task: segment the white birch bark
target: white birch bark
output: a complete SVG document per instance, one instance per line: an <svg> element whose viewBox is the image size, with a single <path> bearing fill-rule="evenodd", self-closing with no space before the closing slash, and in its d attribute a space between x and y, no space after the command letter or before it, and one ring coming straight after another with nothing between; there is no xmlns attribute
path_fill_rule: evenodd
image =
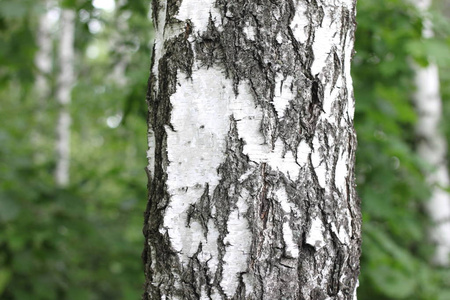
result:
<svg viewBox="0 0 450 300"><path fill-rule="evenodd" d="M353 126L354 101L350 69L355 27L355 1L287 1L185 0L180 3L153 0L153 10L156 35L147 99L149 107L149 145L148 158L149 196L144 231L147 240L143 255L147 281L143 299L355 299L359 267L361 218L354 183L354 157L356 138Z"/></svg>
<svg viewBox="0 0 450 300"><path fill-rule="evenodd" d="M447 150L446 141L439 127L441 123L442 109L442 101L440 95L438 67L431 61L427 67L415 66L416 77L415 80L417 89L413 97L417 112L418 117L416 129L416 133L419 139L418 146L418 153L423 160L428 163L431 170L427 172L427 180L432 187L432 193L427 205L427 209L434 226L431 229L431 238L436 245L436 252L433 261L439 265L449 266L450 260L450 196L448 192L443 189L450 187L449 173L447 166ZM419 9L424 13L424 25L422 34L424 38L429 38L433 37L433 33L431 21L427 18L426 13L431 4L431 0L415 0L414 2Z"/></svg>
<svg viewBox="0 0 450 300"><path fill-rule="evenodd" d="M71 118L69 110L72 88L74 84L74 47L75 25L75 11L70 9L64 9L61 11L60 22L59 57L59 72L57 80L56 97L59 107L59 113L57 125L57 142L56 146L57 158L55 174L55 179L58 185L62 186L66 186L69 182L70 150L70 130Z"/></svg>

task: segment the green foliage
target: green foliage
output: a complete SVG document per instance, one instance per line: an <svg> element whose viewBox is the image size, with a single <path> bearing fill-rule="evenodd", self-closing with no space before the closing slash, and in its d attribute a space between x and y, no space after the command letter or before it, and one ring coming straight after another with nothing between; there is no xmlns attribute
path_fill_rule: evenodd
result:
<svg viewBox="0 0 450 300"><path fill-rule="evenodd" d="M35 13L42 12L43 8L42 2L31 0L2 0L0 3L0 14L1 18L8 19L17 19L24 18L30 15Z"/></svg>
<svg viewBox="0 0 450 300"><path fill-rule="evenodd" d="M14 78L21 81L21 88L28 90L34 80L33 69L29 67L33 65L34 54L36 49L34 41L34 33L32 30L32 25L25 14L28 10L24 7L20 6L22 2L0 2L0 85L6 84L10 79ZM20 7L24 9L19 9Z"/></svg>
<svg viewBox="0 0 450 300"><path fill-rule="evenodd" d="M359 299L444 299L450 290L450 286L438 269L429 264L434 250L427 239L427 230L429 226L424 210L424 202L429 198L429 190L422 172L426 167L415 153L414 125L416 120L415 111L410 99L415 88L413 80L412 60L426 66L430 57L441 64L448 63L448 44L440 38L426 40L422 39L422 21L418 12L405 1L358 1L358 28L356 36L356 55L354 59L353 70L356 103L355 124L358 135L357 168L358 191L362 201L363 223L363 254L361 264L360 286L358 290Z"/></svg>
<svg viewBox="0 0 450 300"><path fill-rule="evenodd" d="M33 67L36 50L35 39L38 15L43 12L42 5L33 10L28 1L0 1L0 97L2 101L0 118L0 299L68 299L72 300L99 299L139 299L144 278L140 255L143 247L142 224L146 198L145 152L146 146L145 92L148 74L150 51L148 46L150 22L145 16L131 11L133 32L118 32L116 15L94 9L90 1L67 1L65 5L86 11L88 18L77 24L76 41L78 81L72 93L73 101L70 110L72 118L71 183L66 189L55 186L53 175L55 164L55 132L58 106L52 96L41 101L33 89L36 71ZM126 58L128 62L124 75L128 81L124 87L119 86L110 75L118 61ZM107 47L103 57L86 58L86 49L96 42ZM118 52L119 44L110 45L113 36L124 34L123 41L131 37L134 46ZM89 32L87 23L94 19L99 20L107 28L97 35ZM112 129L108 124L109 118L124 115L124 108L127 108L126 122L114 122Z"/></svg>

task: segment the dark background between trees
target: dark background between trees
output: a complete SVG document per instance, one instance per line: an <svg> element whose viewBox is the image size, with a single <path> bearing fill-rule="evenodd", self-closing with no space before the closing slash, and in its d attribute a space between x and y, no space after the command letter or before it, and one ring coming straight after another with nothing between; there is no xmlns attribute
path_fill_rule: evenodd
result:
<svg viewBox="0 0 450 300"><path fill-rule="evenodd" d="M133 0L115 10L105 10L92 5L103 1L77 0L56 2L56 7L74 8L78 13L75 44L77 81L72 93L70 112L72 117L71 180L69 187L61 188L54 183L53 173L55 165L55 130L58 106L53 94L46 101L38 101L33 88L37 71L34 64L38 18L46 10L41 0L0 0L0 299L139 299L144 279L140 256L143 246L142 225L146 199L146 86L149 71L153 30L149 16L149 1ZM428 57L434 59L440 68L442 98L444 103L444 120L450 116L450 24L448 18L450 5L443 0L435 2L432 15L437 37L426 41L421 38L422 21L417 11L404 0L360 0L358 4L358 27L353 65L353 77L356 101L355 125L358 133L357 171L358 191L361 198L364 224L359 299L450 299L450 270L429 264L434 248L427 238L428 221L424 208L429 191L421 171L423 164L415 152L414 127L416 116L411 100L414 87L411 60L426 66ZM109 76L115 65L123 58L130 59L125 72L126 85L121 86ZM450 142L450 125L444 121L442 129ZM53 88L58 84L55 80L56 65L49 79ZM127 30L119 29L118 22L128 22Z"/></svg>

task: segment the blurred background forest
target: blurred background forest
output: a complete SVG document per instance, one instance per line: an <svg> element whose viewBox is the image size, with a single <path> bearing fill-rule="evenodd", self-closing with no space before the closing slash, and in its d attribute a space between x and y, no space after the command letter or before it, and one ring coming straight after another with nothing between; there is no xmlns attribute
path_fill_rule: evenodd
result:
<svg viewBox="0 0 450 300"><path fill-rule="evenodd" d="M140 299L144 278L141 263L143 214L146 204L146 107L145 98L152 46L153 28L150 17L150 0L70 0L64 1L0 0L0 299L88 299ZM355 124L358 135L357 169L358 189L361 198L364 224L359 299L450 299L450 268L434 262L436 244L429 234L435 224L426 207L434 188L425 174L432 173L434 168L419 152L420 140L417 135L418 113L413 99L418 87L414 79L418 68L436 64L439 69L443 117L438 129L448 145L450 138L450 124L446 122L450 114L450 3L446 0L435 1L427 14L406 0L358 0L356 54L352 63L356 102ZM56 175L64 148L55 148L64 142L64 120L70 120L70 155L70 176L63 180ZM73 55L65 58L74 69L63 66L62 43ZM434 36L424 34L424 24L433 23ZM65 32L62 19L63 11L67 13ZM448 196L449 186L439 186Z"/></svg>

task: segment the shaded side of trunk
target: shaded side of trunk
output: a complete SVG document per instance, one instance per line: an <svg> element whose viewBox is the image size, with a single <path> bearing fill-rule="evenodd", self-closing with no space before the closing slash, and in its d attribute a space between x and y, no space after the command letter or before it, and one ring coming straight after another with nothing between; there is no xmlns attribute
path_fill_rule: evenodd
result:
<svg viewBox="0 0 450 300"><path fill-rule="evenodd" d="M144 233L146 240L143 258L145 264L146 284L143 299L354 299L359 271L361 216L354 183L354 159L356 140L353 124L354 101L350 69L355 27L355 1L337 1L334 5L319 1L289 1L271 2L223 0L213 1L152 1L156 36L147 100L149 107L149 156L148 175L149 198L145 218Z"/></svg>
<svg viewBox="0 0 450 300"><path fill-rule="evenodd" d="M419 140L418 145L418 153L423 160L428 163L430 169L427 173L427 180L432 187L432 193L427 206L428 213L433 223L433 227L430 230L431 239L436 245L436 252L434 258L434 262L440 265L448 266L450 262L450 195L445 189L450 186L449 174L447 166L447 149L445 137L440 130L442 111L442 101L440 96L439 77L437 65L431 61L427 67L415 66L416 74L416 92L413 98L418 117L416 129L416 134ZM426 13L431 4L431 0L415 0L414 2L419 9L424 13L424 25L422 34L424 38L430 38L434 35L431 22Z"/></svg>
<svg viewBox="0 0 450 300"><path fill-rule="evenodd" d="M62 186L66 186L69 182L70 150L70 130L71 118L69 110L72 88L74 84L74 46L75 24L75 10L63 9L60 18L60 34L58 60L59 58L59 72L57 80L56 97L59 107L59 112L57 126L57 142L56 147L57 157L57 161L55 173L55 179L58 185Z"/></svg>

